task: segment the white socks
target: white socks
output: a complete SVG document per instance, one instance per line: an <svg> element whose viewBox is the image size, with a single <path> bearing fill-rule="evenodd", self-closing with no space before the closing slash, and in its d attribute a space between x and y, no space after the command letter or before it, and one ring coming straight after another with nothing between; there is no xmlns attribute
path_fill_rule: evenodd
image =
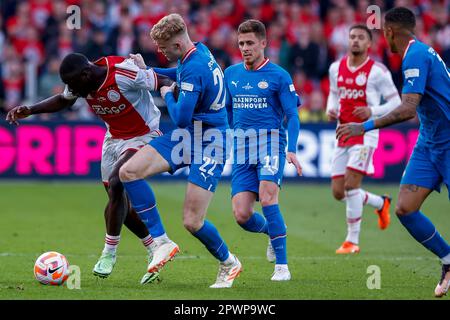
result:
<svg viewBox="0 0 450 320"><path fill-rule="evenodd" d="M443 264L450 264L450 254L447 255L440 259Z"/></svg>
<svg viewBox="0 0 450 320"><path fill-rule="evenodd" d="M361 193L363 201L363 205L368 205L376 209L380 210L382 207L384 203L384 199L380 196L366 191L362 189L359 189ZM345 197L338 201L345 202L346 202L347 198L348 197Z"/></svg>
<svg viewBox="0 0 450 320"><path fill-rule="evenodd" d="M150 234L143 238L142 237L141 241L147 250L149 252L153 252L156 246L157 246L155 242L151 236Z"/></svg>
<svg viewBox="0 0 450 320"><path fill-rule="evenodd" d="M221 262L221 264L226 265L230 265L234 263L235 263L236 260L234 256L231 252L229 252L229 256L228 257L225 261Z"/></svg>
<svg viewBox="0 0 450 320"><path fill-rule="evenodd" d="M105 236L105 246L103 252L108 252L114 254L116 254L116 252L120 239L120 235L116 236L112 236L107 234Z"/></svg>
<svg viewBox="0 0 450 320"><path fill-rule="evenodd" d="M355 189L344 192L346 193L346 212L348 231L346 240L355 244L359 244L359 237L361 222L363 207L363 201L361 189Z"/></svg>
<svg viewBox="0 0 450 320"><path fill-rule="evenodd" d="M365 205L367 204L372 207L379 210L381 209L384 203L384 199L381 196L377 195L374 194L361 189L360 188L363 199L363 204Z"/></svg>

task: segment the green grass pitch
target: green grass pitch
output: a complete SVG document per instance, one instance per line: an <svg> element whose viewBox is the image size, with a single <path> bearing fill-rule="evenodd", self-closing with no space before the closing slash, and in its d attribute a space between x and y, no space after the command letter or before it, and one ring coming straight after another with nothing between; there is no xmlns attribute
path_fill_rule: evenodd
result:
<svg viewBox="0 0 450 320"><path fill-rule="evenodd" d="M333 200L328 185L284 184L279 202L288 228L288 257L292 278L290 282L276 283L269 280L274 266L265 260L267 238L262 235L245 232L233 221L228 183L220 184L209 210L208 219L216 225L229 247L241 260L244 270L231 289L216 290L207 288L215 281L218 264L200 243L183 228L181 214L185 188L184 183L152 183L162 218L169 236L180 245L181 254L162 271L162 282L142 286L139 282L146 269L146 252L139 240L127 230L123 229L117 262L113 274L107 279L98 279L90 273L102 250L105 231L103 216L106 195L101 184L97 183L1 183L0 236L0 299L253 299L433 299L433 292L440 274L439 260L414 241L393 214L391 226L385 232L378 229L376 216L368 206L364 210L360 243L361 253L355 256L337 256L334 252L344 239L346 232L344 204ZM55 287L40 285L33 277L34 260L44 251L57 251L66 255L70 264L78 265L81 270L81 290L69 290L67 286ZM449 206L446 189L442 194L433 193L423 207L423 212L429 216L445 238L450 239ZM381 273L381 289L367 289L368 269L371 265L379 266ZM395 199L398 192L398 186L366 185L366 189L378 193L391 193Z"/></svg>

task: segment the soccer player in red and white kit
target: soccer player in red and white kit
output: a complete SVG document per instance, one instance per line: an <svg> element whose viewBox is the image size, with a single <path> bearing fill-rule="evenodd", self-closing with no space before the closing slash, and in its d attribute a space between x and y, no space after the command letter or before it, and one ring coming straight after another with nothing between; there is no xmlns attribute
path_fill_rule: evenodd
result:
<svg viewBox="0 0 450 320"><path fill-rule="evenodd" d="M140 70L134 63L132 59L116 56L110 56L104 57L94 62L90 62L83 54L71 53L64 58L60 67L60 74L62 81L66 84L64 92L51 97L31 106L17 106L9 112L6 119L11 123L18 124L18 120L33 114L57 112L73 105L78 97L83 97L95 113L105 122L107 129L102 149L101 172L102 179L109 197L105 212L106 233L104 249L100 258L93 270L94 275L107 278L112 271L116 261L116 250L119 243L122 223L141 239L148 252L151 260L153 250L157 244L153 242L145 222L145 213L138 213L139 217L129 204L118 176L119 168L140 148L148 143L153 138L162 134L159 130L160 111L155 105L150 91L158 90L160 86L169 86L174 82L165 76L157 75L152 69L146 70ZM155 274L148 274L141 282L147 283L152 281L159 275ZM155 202L151 210L157 210L154 197L148 200Z"/></svg>
<svg viewBox="0 0 450 320"><path fill-rule="evenodd" d="M349 54L334 63L329 67L330 91L327 103L327 113L330 120L336 120L340 123L361 122L384 115L400 105L401 100L394 84L390 73L384 65L371 59L368 54L372 39L371 31L365 25L355 25L350 28L349 35ZM346 254L357 253L361 250L358 246L363 206L368 205L374 207L378 217L379 229L386 229L390 222L390 215L389 211L391 199L388 195L381 196L373 194L362 189L361 184L364 176L374 174L373 156L378 144L378 130L373 130L361 136L352 138L345 142L341 139L336 141L332 163L332 191L335 198L346 203L347 231L347 236L343 244L336 250L336 254ZM380 104L382 95L384 103Z"/></svg>

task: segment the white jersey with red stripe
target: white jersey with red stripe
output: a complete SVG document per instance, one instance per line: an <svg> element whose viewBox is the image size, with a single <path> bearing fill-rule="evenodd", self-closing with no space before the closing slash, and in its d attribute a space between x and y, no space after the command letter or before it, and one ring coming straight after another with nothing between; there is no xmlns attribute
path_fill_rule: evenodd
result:
<svg viewBox="0 0 450 320"><path fill-rule="evenodd" d="M150 132L159 130L160 112L156 106L150 92L156 90L158 86L156 73L152 69L146 70L140 69L132 60L117 56L108 56L95 61L94 64L107 67L107 74L103 83L97 91L86 98L87 102L92 109L106 124L110 135L115 139L129 139L144 135ZM67 99L76 99L77 97L72 94L67 85L62 95Z"/></svg>
<svg viewBox="0 0 450 320"><path fill-rule="evenodd" d="M351 114L356 107L367 107L371 108L372 114L372 119L380 117L389 112L397 106L395 103L387 105L380 106L382 96L385 100L389 100L395 97L395 101L401 102L396 88L393 82L391 73L382 63L376 62L368 57L364 63L357 67L351 67L348 63L348 56L331 64L329 70L330 88L330 92L327 103L327 111L334 110L338 115L338 123L355 122L363 122L363 120ZM337 142L340 147L348 147L353 145L360 144L376 148L378 144L379 130L373 130L364 134L364 136L351 138L345 144L342 140Z"/></svg>

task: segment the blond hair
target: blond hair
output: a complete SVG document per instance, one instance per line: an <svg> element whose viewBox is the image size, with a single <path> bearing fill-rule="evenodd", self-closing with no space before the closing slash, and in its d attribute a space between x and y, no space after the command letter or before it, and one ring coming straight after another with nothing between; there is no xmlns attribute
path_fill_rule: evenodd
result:
<svg viewBox="0 0 450 320"><path fill-rule="evenodd" d="M183 19L179 14L174 13L166 16L159 20L157 24L153 26L153 27L150 33L151 38L155 41L167 41L175 36L181 35L183 34L187 34L187 28L185 23Z"/></svg>

